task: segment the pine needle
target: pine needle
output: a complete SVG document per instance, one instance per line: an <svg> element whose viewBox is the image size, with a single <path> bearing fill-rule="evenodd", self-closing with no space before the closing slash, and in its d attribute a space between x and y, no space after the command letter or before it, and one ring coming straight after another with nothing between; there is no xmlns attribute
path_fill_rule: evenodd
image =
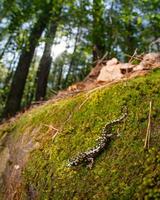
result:
<svg viewBox="0 0 160 200"><path fill-rule="evenodd" d="M150 101L149 110L148 122L146 136L144 146L145 150L147 147L149 149L150 142L151 132L151 127L150 129L151 125L151 113L152 105L152 101Z"/></svg>

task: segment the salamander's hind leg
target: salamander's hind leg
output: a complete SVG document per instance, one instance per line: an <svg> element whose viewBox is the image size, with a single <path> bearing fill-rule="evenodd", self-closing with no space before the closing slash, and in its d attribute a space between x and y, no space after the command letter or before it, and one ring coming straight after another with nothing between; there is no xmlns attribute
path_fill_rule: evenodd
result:
<svg viewBox="0 0 160 200"><path fill-rule="evenodd" d="M94 163L94 159L93 158L89 158L87 159L89 164L86 166L90 169L92 169Z"/></svg>

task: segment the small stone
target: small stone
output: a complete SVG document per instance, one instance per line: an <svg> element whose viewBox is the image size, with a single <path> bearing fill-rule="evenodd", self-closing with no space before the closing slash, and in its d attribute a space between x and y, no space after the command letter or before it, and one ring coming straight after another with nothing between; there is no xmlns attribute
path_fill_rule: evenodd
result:
<svg viewBox="0 0 160 200"><path fill-rule="evenodd" d="M107 61L107 66L110 66L118 64L118 62L117 58L112 58L111 60Z"/></svg>
<svg viewBox="0 0 160 200"><path fill-rule="evenodd" d="M140 63L140 64L135 67L134 67L133 71L140 71L144 69L144 67L142 63Z"/></svg>
<svg viewBox="0 0 160 200"><path fill-rule="evenodd" d="M16 170L20 169L20 166L18 165L14 165L14 167Z"/></svg>

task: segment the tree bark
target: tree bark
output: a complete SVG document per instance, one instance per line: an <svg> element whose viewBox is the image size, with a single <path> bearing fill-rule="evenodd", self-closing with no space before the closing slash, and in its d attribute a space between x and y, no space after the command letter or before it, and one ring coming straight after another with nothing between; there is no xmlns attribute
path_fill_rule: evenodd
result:
<svg viewBox="0 0 160 200"><path fill-rule="evenodd" d="M92 38L93 46L93 66L95 66L96 65L98 60L103 57L106 52L105 37L105 25L103 17L104 4L103 0L94 0L93 3L93 31L92 35L93 39Z"/></svg>
<svg viewBox="0 0 160 200"><path fill-rule="evenodd" d="M3 115L3 117L9 117L14 115L20 108L21 100L22 98L25 85L27 76L29 71L29 69L34 53L34 52L42 33L46 27L47 24L49 20L51 13L51 9L53 8L48 6L48 10L43 13L39 16L39 18L32 29L28 40L28 44L22 49L22 51L21 55L19 59L18 65L15 72L11 86L11 87L7 100Z"/></svg>
<svg viewBox="0 0 160 200"><path fill-rule="evenodd" d="M55 36L57 28L57 23L51 23L50 26L46 36L46 39L44 51L42 57L40 61L39 68L37 74L37 79L36 96L36 101L43 100L45 98L46 94L48 78L51 66L52 60L51 54L51 50Z"/></svg>
<svg viewBox="0 0 160 200"><path fill-rule="evenodd" d="M69 77L71 73L74 62L74 56L77 50L77 46L80 39L81 31L80 33L80 28L79 26L76 34L74 47L73 52L71 58L71 59L68 70L65 81L65 86L67 86L71 84L70 80L69 82Z"/></svg>
<svg viewBox="0 0 160 200"><path fill-rule="evenodd" d="M59 72L57 78L56 89L58 90L62 89L62 81L63 69L63 65L61 65L59 69Z"/></svg>
<svg viewBox="0 0 160 200"><path fill-rule="evenodd" d="M126 51L127 53L128 54L132 56L135 50L136 50L137 44L136 38L134 36L134 32L137 30L134 30L134 25L133 27L132 22L128 22L130 23L127 25L126 24L126 29L128 33L126 37L126 41L127 47ZM126 55L126 60L127 62L128 58Z"/></svg>

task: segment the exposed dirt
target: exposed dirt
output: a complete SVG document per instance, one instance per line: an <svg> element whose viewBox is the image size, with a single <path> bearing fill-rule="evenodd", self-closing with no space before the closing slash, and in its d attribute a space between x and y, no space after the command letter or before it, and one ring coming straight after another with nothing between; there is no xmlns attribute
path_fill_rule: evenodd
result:
<svg viewBox="0 0 160 200"><path fill-rule="evenodd" d="M23 185L21 178L21 174L25 165L29 158L30 152L36 149L40 148L41 145L39 136L38 135L39 131L41 127L37 128L39 129L29 129L24 133L16 140L12 135L6 135L7 139L0 145L4 147L2 148L0 154L0 159L4 162L0 164L0 168L1 182L0 181L1 190L0 192L2 192L4 197L4 200L16 200L23 199L21 192ZM34 199L33 196L36 196L32 188L28 188L28 192L31 199ZM53 136L56 132L55 130L48 128L47 134L51 134L51 130Z"/></svg>

